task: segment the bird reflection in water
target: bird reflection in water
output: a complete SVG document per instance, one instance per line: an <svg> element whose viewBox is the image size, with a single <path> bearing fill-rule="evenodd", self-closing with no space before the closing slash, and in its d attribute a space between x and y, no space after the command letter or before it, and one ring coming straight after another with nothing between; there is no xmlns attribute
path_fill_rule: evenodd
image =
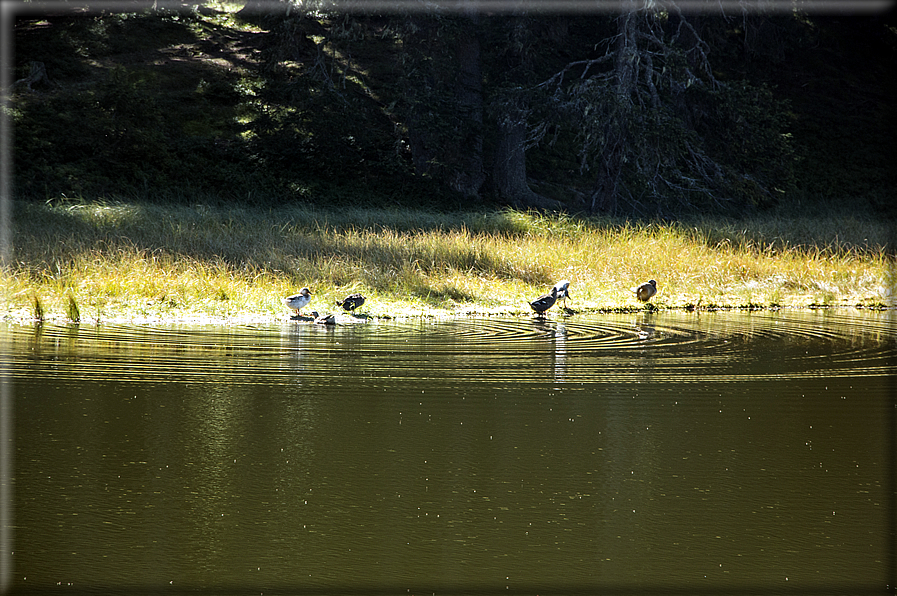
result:
<svg viewBox="0 0 897 596"><path fill-rule="evenodd" d="M567 340L567 331L564 322L556 322L542 318L535 318L531 321L539 336L553 341L554 345L553 356L553 377L556 382L562 382L566 380Z"/></svg>

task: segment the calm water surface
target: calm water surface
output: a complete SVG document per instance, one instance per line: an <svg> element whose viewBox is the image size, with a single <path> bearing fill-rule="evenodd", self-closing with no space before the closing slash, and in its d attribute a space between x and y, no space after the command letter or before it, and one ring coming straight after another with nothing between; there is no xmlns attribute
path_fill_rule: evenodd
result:
<svg viewBox="0 0 897 596"><path fill-rule="evenodd" d="M787 592L894 590L895 333L893 312L782 312L770 313L669 313L571 317L462 319L445 322L388 322L325 327L295 323L259 328L68 326L0 326L0 347L14 420L14 588L74 592L98 588L110 593L202 591L206 593L547 593L621 589L635 593L748 591Z"/></svg>

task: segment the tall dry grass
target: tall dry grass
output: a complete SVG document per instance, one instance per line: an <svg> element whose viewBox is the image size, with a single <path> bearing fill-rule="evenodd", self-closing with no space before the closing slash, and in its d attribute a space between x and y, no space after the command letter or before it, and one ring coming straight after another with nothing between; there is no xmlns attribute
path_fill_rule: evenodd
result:
<svg viewBox="0 0 897 596"><path fill-rule="evenodd" d="M653 302L661 307L722 306L893 305L895 301L894 248L888 224L851 216L791 219L766 217L737 221L707 219L688 223L643 223L508 211L456 214L384 209L324 210L301 206L260 209L229 207L60 202L44 205L14 204L12 260L2 268L2 317L28 317L40 303L43 317L71 317L73 312L86 319L215 317L284 318L288 312L279 299L307 285L315 292L311 308L331 311L334 300L354 291L367 295L366 312L375 315L431 314L461 312L528 312L528 302L563 277L572 281L570 306L577 310L639 308L628 288L652 277L661 289Z"/></svg>

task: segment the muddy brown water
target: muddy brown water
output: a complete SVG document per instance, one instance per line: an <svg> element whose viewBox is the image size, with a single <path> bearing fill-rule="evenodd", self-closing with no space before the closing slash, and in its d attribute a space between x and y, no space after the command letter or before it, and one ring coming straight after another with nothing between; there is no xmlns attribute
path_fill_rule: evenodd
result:
<svg viewBox="0 0 897 596"><path fill-rule="evenodd" d="M895 313L844 310L742 313L673 313L398 322L327 327L292 323L262 327L181 327L0 325L6 427L15 452L9 467L13 497L5 506L14 523L5 565L14 588L122 593L240 593L539 594L620 590L632 593L755 591L769 593L894 590Z"/></svg>

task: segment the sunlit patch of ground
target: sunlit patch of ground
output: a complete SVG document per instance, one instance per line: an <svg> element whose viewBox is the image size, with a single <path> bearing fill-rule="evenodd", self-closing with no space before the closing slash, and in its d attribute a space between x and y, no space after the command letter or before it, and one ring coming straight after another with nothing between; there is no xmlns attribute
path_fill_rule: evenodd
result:
<svg viewBox="0 0 897 596"><path fill-rule="evenodd" d="M849 222L785 222L771 218L740 222L736 229L726 220L659 224L553 216L512 211L446 214L378 209L327 211L310 208L249 209L238 207L58 202L54 204L15 204L12 259L1 273L0 318L10 320L79 318L92 321L266 323L290 320L282 298L305 286L312 288L311 311L336 312L335 302L352 293L361 292L368 298L357 314L371 319L476 315L532 315L528 304L562 278L572 281L567 314L630 310L813 307L895 307L896 301L893 248L886 243L890 231L885 223L872 221L854 227L862 236L851 236ZM650 279L656 279L659 291L648 306L637 301L630 288Z"/></svg>

